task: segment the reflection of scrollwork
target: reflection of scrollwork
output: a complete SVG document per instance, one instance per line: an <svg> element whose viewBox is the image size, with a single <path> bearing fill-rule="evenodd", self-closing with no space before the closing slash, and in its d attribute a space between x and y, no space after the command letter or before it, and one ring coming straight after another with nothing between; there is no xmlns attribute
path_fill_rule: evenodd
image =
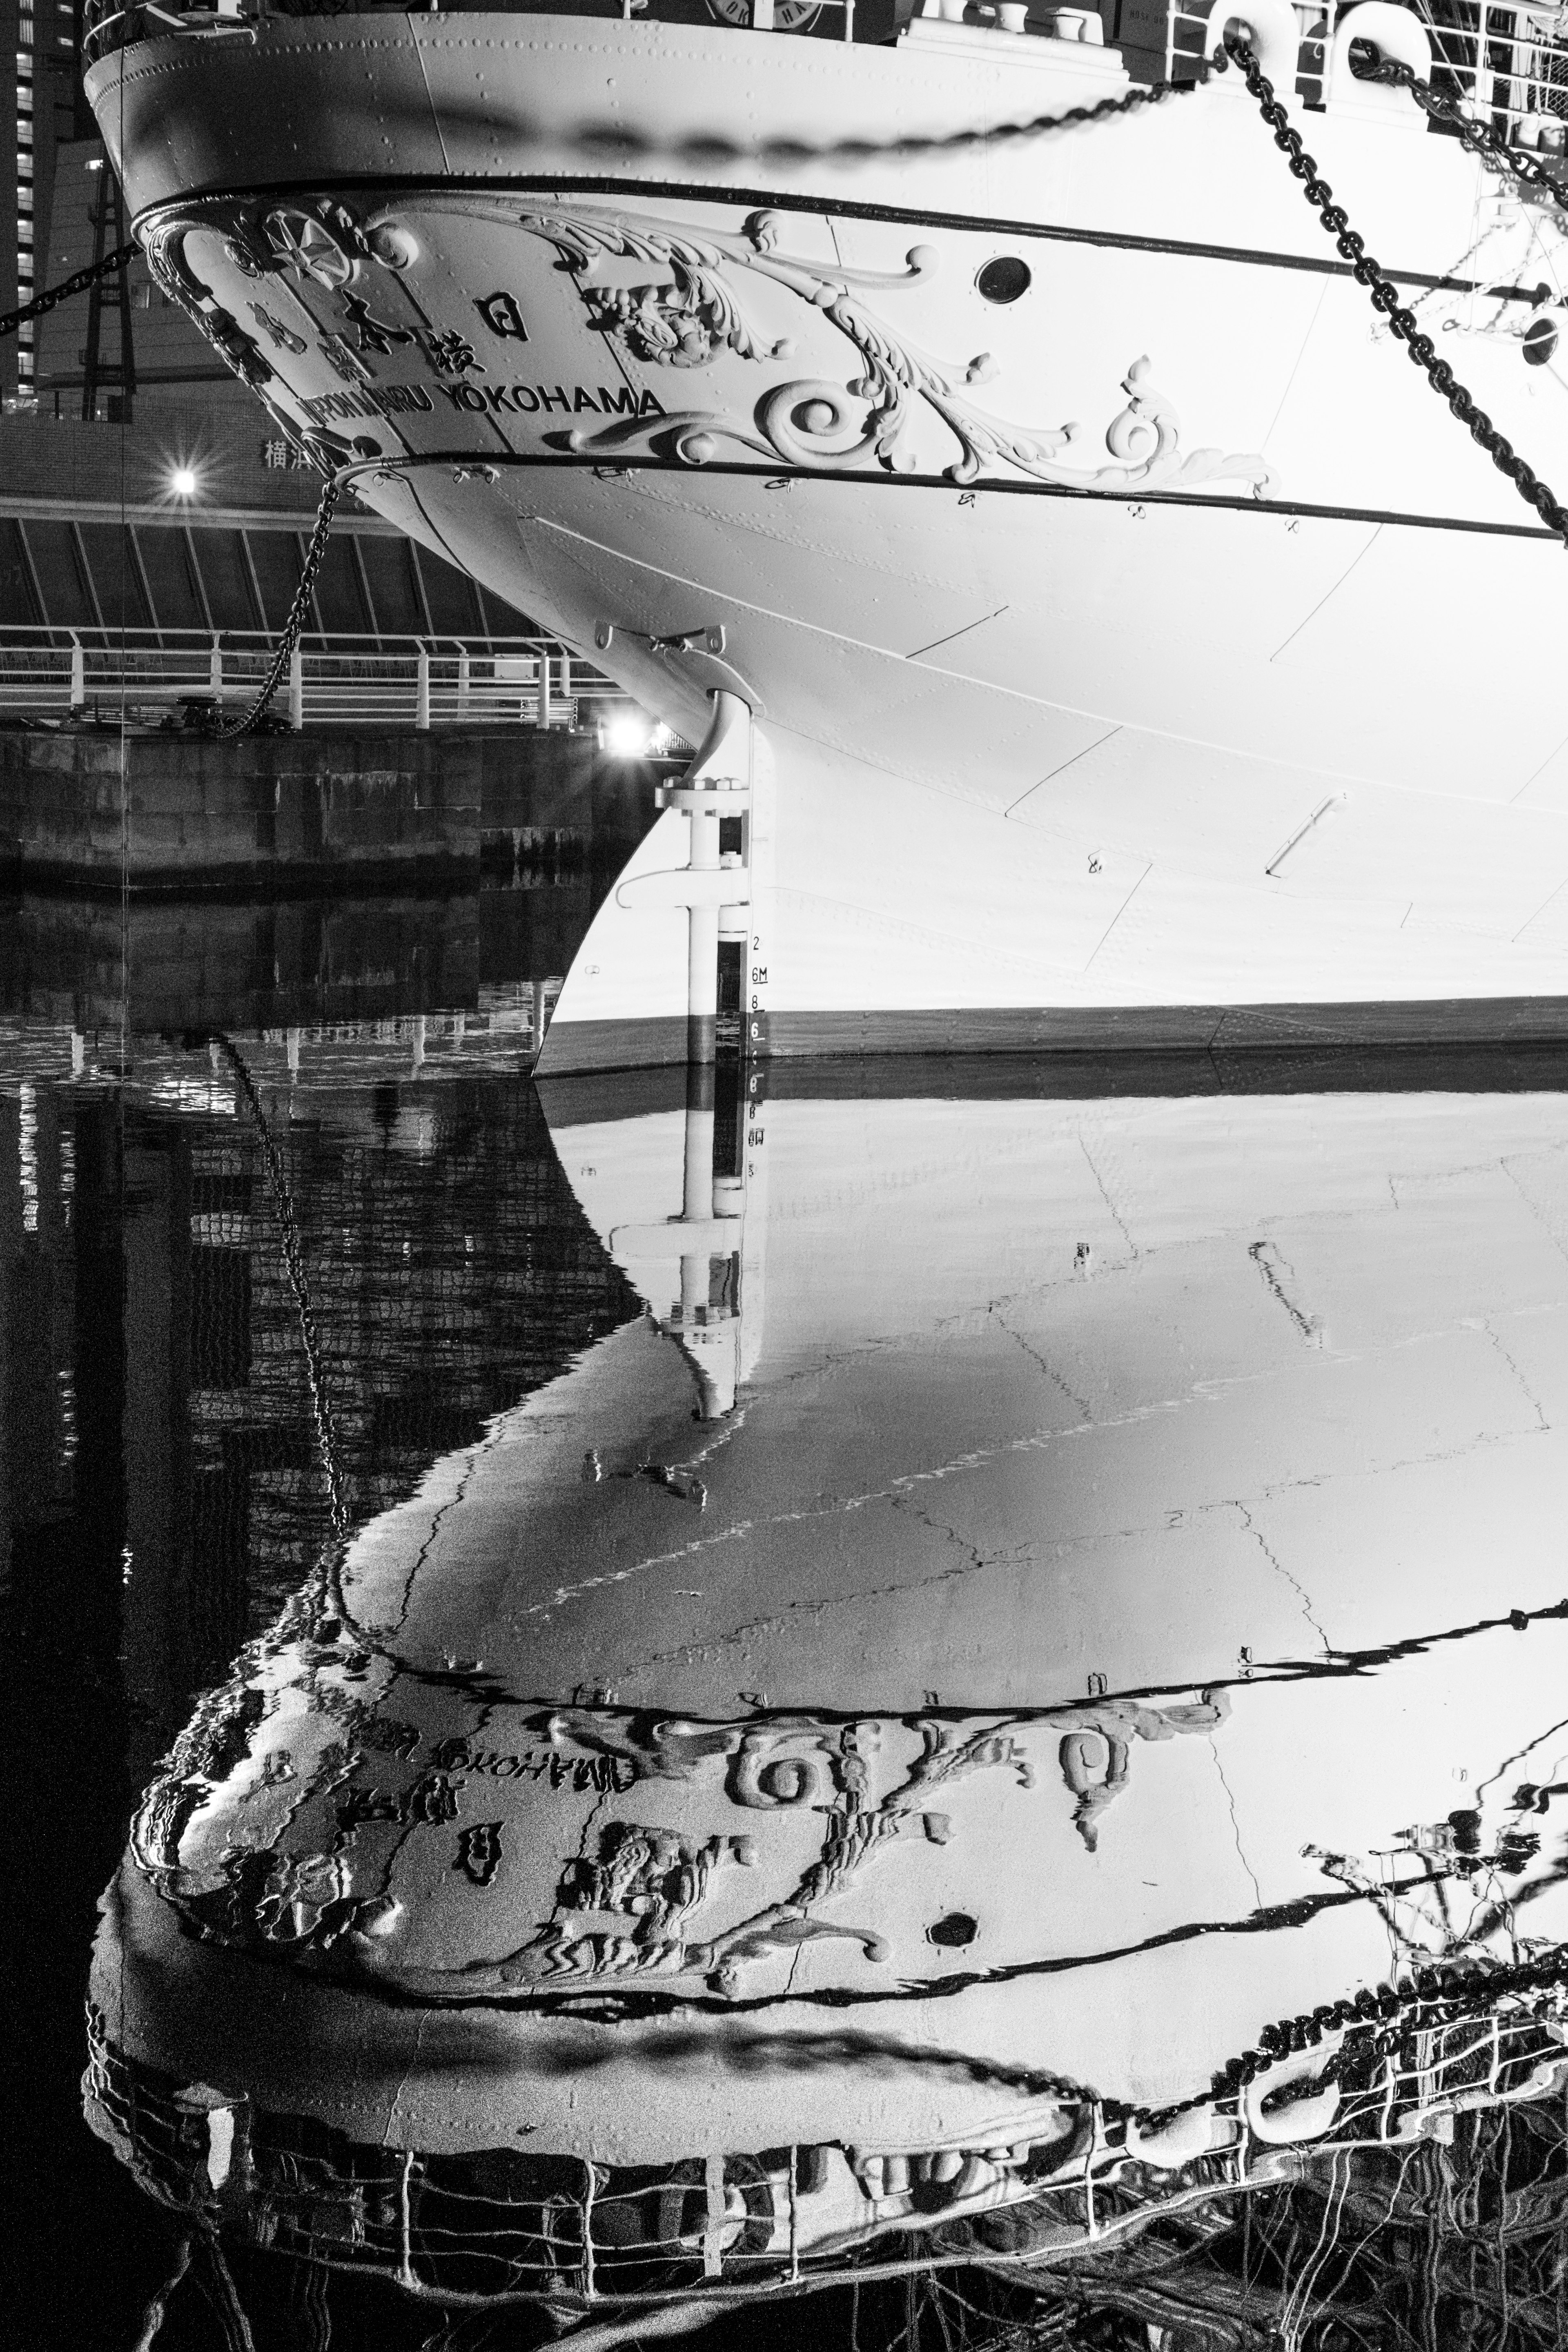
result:
<svg viewBox="0 0 1568 2352"><path fill-rule="evenodd" d="M647 362L689 367L710 364L723 350L756 361L790 356L789 341L765 341L747 321L726 279L726 268L740 268L784 288L830 321L859 352L863 371L845 385L806 377L774 385L758 403L754 415L770 454L792 465L843 469L870 459L892 471L914 468L907 432L920 406L941 417L959 444L960 455L945 470L950 479L967 485L998 464L1060 487L1104 492L1188 487L1224 477L1247 480L1259 494L1271 478L1263 458L1207 449L1183 454L1177 416L1166 399L1148 384L1148 357L1136 359L1122 382L1129 399L1104 435L1112 465L1078 468L1059 461L1078 425L1016 427L975 407L967 389L996 373L988 353L956 364L927 359L868 310L851 289L908 289L931 277L938 260L933 247L912 247L903 273L870 273L806 260L777 249L778 215L752 215L740 236L628 222L621 215L522 214L519 226L553 245L574 277L595 327L617 336L631 356ZM742 428L710 415L669 446L685 463L709 463L722 438L750 443ZM651 274L644 284L616 285L605 280L607 264L640 261ZM599 434L572 444L587 449L609 446L612 435Z"/></svg>
<svg viewBox="0 0 1568 2352"><path fill-rule="evenodd" d="M1184 1733L1208 1734L1229 1717L1229 1696L1224 1690L1203 1694L1194 1704L1151 1707L1131 1701L1103 1701L1059 1718L1065 1731L1058 1755L1064 1782L1077 1801L1072 1822L1090 1853L1098 1849L1100 1818L1128 1783L1131 1740L1163 1741Z"/></svg>

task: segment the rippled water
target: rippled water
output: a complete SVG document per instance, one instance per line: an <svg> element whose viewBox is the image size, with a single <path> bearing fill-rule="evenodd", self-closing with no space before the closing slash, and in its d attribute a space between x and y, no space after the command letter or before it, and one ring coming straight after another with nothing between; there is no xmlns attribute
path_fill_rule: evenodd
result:
<svg viewBox="0 0 1568 2352"><path fill-rule="evenodd" d="M1563 2326L1568 1615L1562 1534L1568 1480L1568 1103L1555 1063L1519 1060L736 1066L532 1085L539 1006L514 988L468 1011L218 1036L132 1034L87 1051L33 1011L0 1045L0 1595L15 1861L5 1911L16 2199L6 2263L26 2342L441 2348L647 2339L712 2322L712 2343L948 2347L1555 2346Z"/></svg>

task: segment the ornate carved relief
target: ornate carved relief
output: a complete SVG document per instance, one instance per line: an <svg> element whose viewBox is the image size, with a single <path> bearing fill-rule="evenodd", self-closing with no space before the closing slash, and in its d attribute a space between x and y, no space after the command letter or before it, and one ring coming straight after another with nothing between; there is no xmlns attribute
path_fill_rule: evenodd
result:
<svg viewBox="0 0 1568 2352"><path fill-rule="evenodd" d="M710 462L723 440L798 466L843 469L871 460L894 471L914 467L908 429L920 404L942 417L959 444L960 456L944 471L963 486L1004 466L1059 486L1103 492L1188 487L1220 478L1243 478L1260 493L1271 477L1262 457L1181 449L1179 420L1169 402L1149 383L1149 357L1135 359L1121 383L1129 399L1105 429L1111 465L1081 468L1060 462L1078 425L1019 427L987 413L968 396L968 387L997 374L989 353L959 363L930 360L868 310L851 289L910 288L931 277L939 263L933 247L913 247L904 273L869 273L807 260L778 249L779 216L752 215L741 236L688 232L609 215L525 213L518 225L553 246L574 278L594 324L642 362L691 368L708 365L724 350L749 361L792 357L790 340L769 341L752 326L725 274L740 268L783 286L831 321L858 352L863 371L847 383L805 377L774 385L758 402L754 420L763 440L722 413L692 411L662 423L668 447L687 464ZM582 451L657 446L652 432L572 434L568 445ZM606 274L611 262L645 264L647 282L616 283Z"/></svg>

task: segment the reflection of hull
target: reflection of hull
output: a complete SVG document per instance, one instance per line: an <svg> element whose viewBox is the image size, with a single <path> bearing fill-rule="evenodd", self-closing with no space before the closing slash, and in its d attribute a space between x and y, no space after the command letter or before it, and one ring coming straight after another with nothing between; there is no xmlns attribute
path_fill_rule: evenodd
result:
<svg viewBox="0 0 1568 2352"><path fill-rule="evenodd" d="M654 148L710 131L743 74L751 137L952 125L1060 109L1124 86L1111 54L922 22L893 50L851 46L822 74L819 47L693 27L608 26L586 46L543 18L488 20L477 99L467 29L376 16L373 34L267 19L250 44L149 42L94 68L91 89L165 277L289 425L351 471L362 496L595 656L671 724L695 739L719 688L753 709L777 776L776 805L753 804L741 935L759 1049L1016 1044L1026 1038L1207 1036L1224 1008L1289 1008L1352 1033L1463 1027L1458 999L1490 999L1493 1025L1568 989L1559 892L1568 875L1557 722L1539 698L1496 692L1515 664L1515 614L1562 600L1559 555L1387 347L1369 342L1361 290L1321 273L1321 236L1248 108L1226 91L1016 151L832 167L758 158L585 165L574 131L605 110L604 58L621 60ZM658 888L613 899L561 1003L552 1063L679 1057L688 1007L685 922ZM1474 169L1455 147L1333 110L1313 143L1386 258L1440 280L1473 243ZM1567 446L1554 387L1523 412L1527 378L1509 332L1465 344L1466 375L1545 471ZM1495 229L1487 282L1538 274L1551 220L1521 212ZM1016 306L988 305L975 280L997 253L1028 259L1034 284ZM685 821L672 814L644 863L683 866ZM1465 613L1466 660L1451 658L1453 614Z"/></svg>
<svg viewBox="0 0 1568 2352"><path fill-rule="evenodd" d="M1531 1742L1561 1711L1559 1344L1560 1108L1552 1098L749 1104L742 1174L712 1179L711 1108L572 1123L570 1089L550 1103L565 1173L662 1319L617 1331L356 1539L333 1601L301 1605L203 1707L144 1809L96 1995L130 2053L403 2146L472 2146L472 2130L626 2162L837 2137L874 2149L1021 2144L1036 2104L1063 2082L1146 2111L1194 2095L1278 2014L1353 1995L1398 1956L1450 1951L1438 1888L1458 1884L1478 1962L1506 1956L1503 1887L1552 1935L1555 1842L1518 1789L1549 1774ZM289 2019L348 2020L356 2079L295 2083ZM728 1347L740 1407L693 1429L693 1401L718 1396L713 1339ZM670 1308L695 1255L707 1306Z"/></svg>

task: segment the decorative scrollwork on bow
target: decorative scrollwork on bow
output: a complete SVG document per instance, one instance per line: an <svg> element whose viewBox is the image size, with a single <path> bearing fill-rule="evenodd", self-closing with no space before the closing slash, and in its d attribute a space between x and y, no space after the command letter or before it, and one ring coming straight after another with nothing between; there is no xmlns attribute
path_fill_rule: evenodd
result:
<svg viewBox="0 0 1568 2352"><path fill-rule="evenodd" d="M594 323L642 362L689 368L709 365L724 351L759 362L794 357L792 340L766 338L748 320L725 272L742 268L785 289L826 319L857 349L862 372L844 385L818 376L787 380L764 392L753 413L765 454L809 469L850 470L869 462L897 472L915 469L910 427L921 406L941 417L958 444L959 455L943 470L963 487L1002 467L1060 487L1103 492L1188 487L1222 478L1244 478L1259 496L1272 478L1261 456L1181 450L1179 421L1169 401L1149 383L1149 357L1134 360L1121 383L1129 400L1105 431L1111 465L1076 467L1061 461L1078 425L1018 427L976 406L967 389L997 373L988 353L954 364L930 358L873 314L858 298L859 289L905 290L931 278L940 263L935 247L915 246L902 272L871 272L811 261L779 249L780 215L753 214L739 236L606 215L529 213L518 225L553 245L576 282ZM691 414L662 445L688 465L710 462L724 439L757 449L754 435L716 413ZM574 449L625 446L622 428L570 436ZM647 279L617 283L607 272L611 262L645 264Z"/></svg>

